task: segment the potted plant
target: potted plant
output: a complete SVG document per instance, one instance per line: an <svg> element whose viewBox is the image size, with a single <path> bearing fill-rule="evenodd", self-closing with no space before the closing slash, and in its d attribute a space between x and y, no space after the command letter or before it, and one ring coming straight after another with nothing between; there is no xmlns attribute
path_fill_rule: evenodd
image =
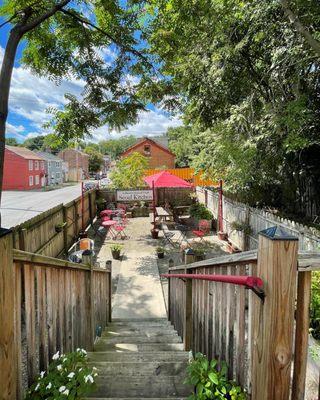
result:
<svg viewBox="0 0 320 400"><path fill-rule="evenodd" d="M156 249L156 252L159 259L163 259L164 257L165 250L164 247L160 246L159 245Z"/></svg>
<svg viewBox="0 0 320 400"><path fill-rule="evenodd" d="M97 211L101 212L102 211L107 207L105 207L106 205L106 200L104 198L100 197L99 196L96 200Z"/></svg>
<svg viewBox="0 0 320 400"><path fill-rule="evenodd" d="M198 202L193 204L192 204L189 209L189 213L194 225L197 225L200 220L207 220L212 221L213 217L213 215L211 212L204 204Z"/></svg>
<svg viewBox="0 0 320 400"><path fill-rule="evenodd" d="M66 222L63 222L55 225L55 230L57 233L62 232L63 228L66 226Z"/></svg>
<svg viewBox="0 0 320 400"><path fill-rule="evenodd" d="M115 244L111 245L111 251L113 259L119 260L120 258L121 251L123 247L122 245L118 244Z"/></svg>
<svg viewBox="0 0 320 400"><path fill-rule="evenodd" d="M154 228L152 229L151 230L151 234L153 239L158 239L159 230Z"/></svg>

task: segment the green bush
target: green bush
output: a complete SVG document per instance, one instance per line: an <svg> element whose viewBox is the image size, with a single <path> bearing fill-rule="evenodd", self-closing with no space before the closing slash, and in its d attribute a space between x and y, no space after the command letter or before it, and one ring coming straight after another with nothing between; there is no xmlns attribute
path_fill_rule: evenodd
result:
<svg viewBox="0 0 320 400"><path fill-rule="evenodd" d="M44 371L36 378L35 382L28 391L26 396L26 400L40 400L44 399L51 400L74 400L81 399L88 394L94 389L95 385L94 381L97 373L95 368L89 368L87 364L87 354L85 350L81 349L77 349L77 351L65 354L59 354L59 351L53 356L47 372Z"/></svg>
<svg viewBox="0 0 320 400"><path fill-rule="evenodd" d="M311 303L310 320L310 324L311 332L314 338L319 340L320 338L320 271L317 271L312 273L312 284L311 289L312 287L311 296Z"/></svg>
<svg viewBox="0 0 320 400"><path fill-rule="evenodd" d="M225 363L222 364L220 370L217 369L217 361L213 359L210 363L207 358L202 353L197 353L194 360L189 365L187 369L187 378L185 383L193 385L195 388L195 393L189 396L187 400L195 400L218 399L223 400L227 399L232 400L245 400L246 396L242 388L227 378L227 367Z"/></svg>
<svg viewBox="0 0 320 400"><path fill-rule="evenodd" d="M190 206L189 211L190 216L198 220L203 220L201 219L209 220L213 219L213 214L207 208L204 204L200 203L195 203Z"/></svg>

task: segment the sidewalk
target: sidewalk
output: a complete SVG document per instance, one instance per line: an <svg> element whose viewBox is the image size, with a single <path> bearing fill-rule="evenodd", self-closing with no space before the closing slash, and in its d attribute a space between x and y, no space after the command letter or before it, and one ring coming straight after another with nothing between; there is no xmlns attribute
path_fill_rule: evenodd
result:
<svg viewBox="0 0 320 400"><path fill-rule="evenodd" d="M123 257L121 263L114 262L118 276L116 291L113 298L113 304L112 317L124 319L143 318L167 318L161 283L157 263L157 257L155 253L156 246L159 245L158 241L151 238L150 229L151 227L149 217L145 218L131 219L126 232L131 237L127 240L117 240L117 243L123 244ZM102 260L111 259L110 244L106 240L98 255L98 259Z"/></svg>

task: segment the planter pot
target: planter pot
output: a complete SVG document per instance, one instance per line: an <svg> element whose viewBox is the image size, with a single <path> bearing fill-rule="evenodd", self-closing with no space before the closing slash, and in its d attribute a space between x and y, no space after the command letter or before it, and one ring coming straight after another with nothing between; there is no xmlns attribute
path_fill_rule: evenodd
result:
<svg viewBox="0 0 320 400"><path fill-rule="evenodd" d="M156 229L152 229L151 232L152 238L154 239L158 239L159 230Z"/></svg>
<svg viewBox="0 0 320 400"><path fill-rule="evenodd" d="M119 260L120 258L120 252L122 251L118 250L113 250L111 251L113 259Z"/></svg>
<svg viewBox="0 0 320 400"><path fill-rule="evenodd" d="M164 257L164 252L158 252L157 254L159 259L163 259Z"/></svg>
<svg viewBox="0 0 320 400"><path fill-rule="evenodd" d="M226 232L222 232L220 230L218 233L218 239L221 240L226 241L228 238L228 234Z"/></svg>

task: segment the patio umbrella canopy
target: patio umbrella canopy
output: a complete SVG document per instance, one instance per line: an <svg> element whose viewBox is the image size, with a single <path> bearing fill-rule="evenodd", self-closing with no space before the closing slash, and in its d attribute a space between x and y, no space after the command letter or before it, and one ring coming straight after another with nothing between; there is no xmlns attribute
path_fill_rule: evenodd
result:
<svg viewBox="0 0 320 400"><path fill-rule="evenodd" d="M151 187L152 187L154 182L154 188L188 188L192 187L192 184L166 171L163 171L158 173L144 178L144 181Z"/></svg>

